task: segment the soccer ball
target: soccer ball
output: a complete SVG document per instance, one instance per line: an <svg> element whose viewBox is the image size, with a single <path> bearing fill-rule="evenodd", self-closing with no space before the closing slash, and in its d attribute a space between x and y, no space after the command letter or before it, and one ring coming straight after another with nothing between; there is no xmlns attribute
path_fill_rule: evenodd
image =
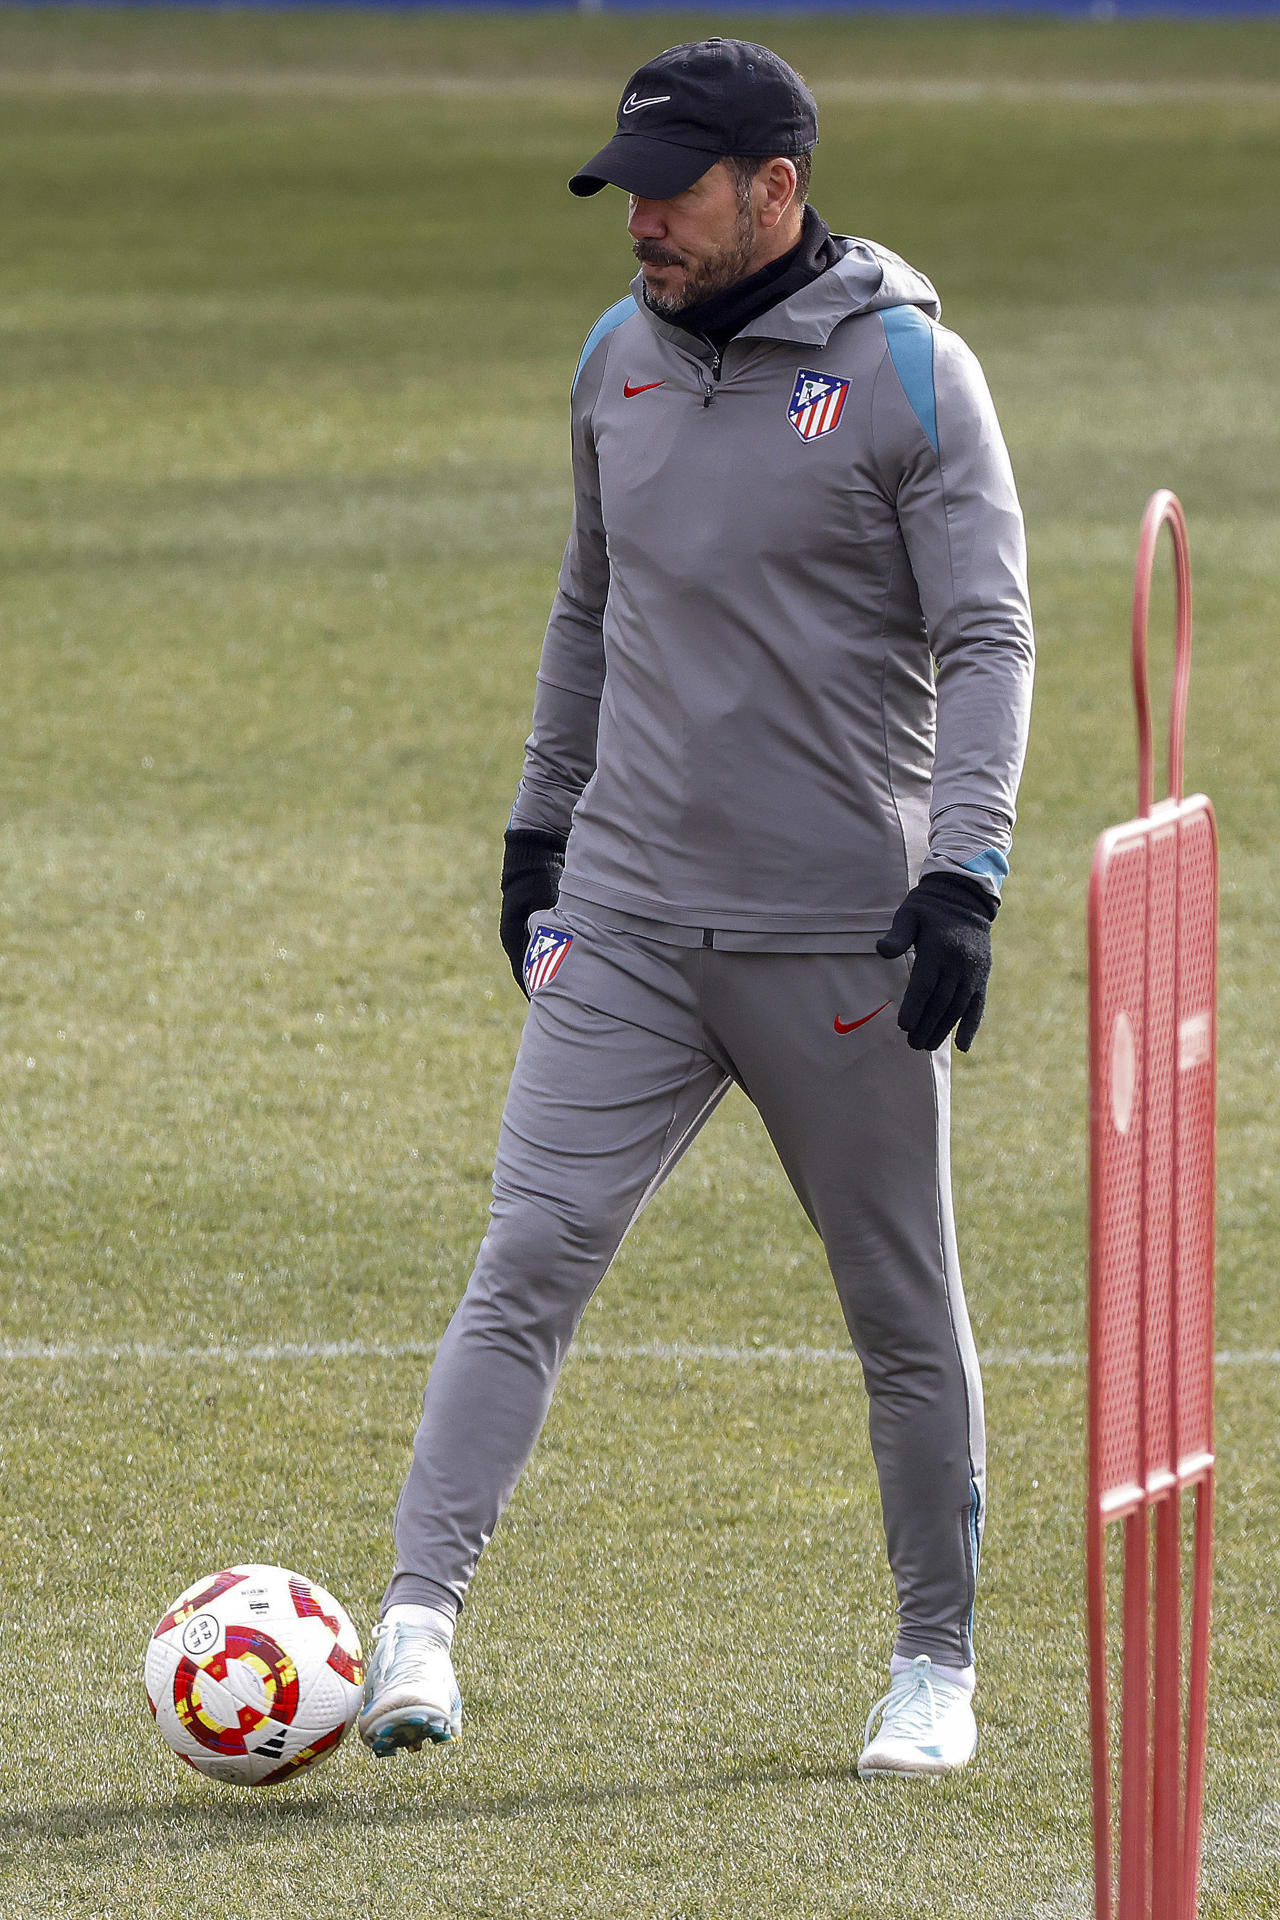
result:
<svg viewBox="0 0 1280 1920"><path fill-rule="evenodd" d="M147 1697L159 1731L177 1755L198 1771L221 1782L245 1786L273 1785L322 1760L338 1746L360 1707L363 1679L363 1655L353 1624L341 1605L319 1586L284 1568L250 1563L232 1567L194 1583L181 1594L156 1625L146 1653L144 1675Z"/></svg>

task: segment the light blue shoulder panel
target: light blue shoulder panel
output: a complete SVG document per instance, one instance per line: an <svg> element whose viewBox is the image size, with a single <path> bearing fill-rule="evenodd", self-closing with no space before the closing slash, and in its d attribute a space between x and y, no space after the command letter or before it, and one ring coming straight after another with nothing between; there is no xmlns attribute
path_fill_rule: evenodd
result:
<svg viewBox="0 0 1280 1920"><path fill-rule="evenodd" d="M901 305L884 309L881 314L891 357L903 390L935 452L939 450L933 358L934 345L932 324L919 308L913 305Z"/></svg>
<svg viewBox="0 0 1280 1920"><path fill-rule="evenodd" d="M591 331L586 340L574 375L573 388L576 389L577 382L587 361L604 338L638 311L633 297L629 294L603 314Z"/></svg>

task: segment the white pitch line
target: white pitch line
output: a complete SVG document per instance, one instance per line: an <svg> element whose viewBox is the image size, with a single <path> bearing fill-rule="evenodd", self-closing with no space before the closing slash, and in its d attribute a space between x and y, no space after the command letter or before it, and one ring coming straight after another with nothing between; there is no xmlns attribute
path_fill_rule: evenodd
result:
<svg viewBox="0 0 1280 1920"><path fill-rule="evenodd" d="M1241 1828L1233 1832L1210 1830L1204 1847L1203 1877L1206 1887L1212 1891L1225 1891L1235 1875L1280 1862L1280 1802L1268 1802L1259 1807Z"/></svg>
<svg viewBox="0 0 1280 1920"><path fill-rule="evenodd" d="M610 84L526 76L402 74L366 74L303 70L162 70L100 71L66 68L47 71L0 69L0 92L37 94L142 95L158 94L361 99L434 98L527 98L559 103L573 103L614 92Z"/></svg>
<svg viewBox="0 0 1280 1920"><path fill-rule="evenodd" d="M19 94L145 95L158 94L360 99L430 98L451 99L497 98L571 105L614 98L614 84L605 78L570 80L533 75L359 74L308 69L107 71L63 68L50 70L0 69L0 92ZM1280 85L1269 81L1168 79L1117 81L1007 78L929 79L923 78L835 79L817 87L823 103L858 105L1035 105L1048 103L1119 108L1202 104L1273 106L1280 102Z"/></svg>
<svg viewBox="0 0 1280 1920"><path fill-rule="evenodd" d="M1268 1802L1259 1807L1238 1829L1226 1830L1208 1823L1202 1857L1202 1885L1209 1893L1226 1894L1237 1875L1280 1863L1280 1802ZM1062 1886L1032 1908L1027 1920L1090 1920L1094 1912L1092 1879L1081 1879Z"/></svg>
<svg viewBox="0 0 1280 1920"><path fill-rule="evenodd" d="M434 1342L381 1343L372 1341L171 1343L19 1340L0 1342L0 1364L112 1361L155 1363L219 1362L252 1364L282 1361L315 1361L431 1359L437 1349ZM707 1344L656 1341L618 1344L581 1340L574 1345L570 1358L622 1363L651 1360L680 1364L777 1365L827 1366L856 1364L856 1355L849 1347ZM991 1348L980 1353L981 1364L987 1369L1071 1369L1085 1366L1085 1355L1076 1352L1018 1348ZM1215 1355L1218 1368L1280 1368L1280 1350L1224 1350Z"/></svg>
<svg viewBox="0 0 1280 1920"><path fill-rule="evenodd" d="M605 1360L657 1359L678 1362L703 1362L741 1364L757 1362L825 1365L855 1363L857 1357L850 1346L833 1348L806 1346L703 1344L672 1342L650 1342L614 1345L589 1341L578 1342L572 1351L580 1356ZM1083 1366L1082 1354L1018 1348L988 1350L980 1355L982 1365L995 1368L1026 1366L1049 1368Z"/></svg>
<svg viewBox="0 0 1280 1920"><path fill-rule="evenodd" d="M1027 1920L1092 1920L1094 1911L1092 1882L1081 1879L1059 1887L1045 1899L1037 1902L1030 1912Z"/></svg>

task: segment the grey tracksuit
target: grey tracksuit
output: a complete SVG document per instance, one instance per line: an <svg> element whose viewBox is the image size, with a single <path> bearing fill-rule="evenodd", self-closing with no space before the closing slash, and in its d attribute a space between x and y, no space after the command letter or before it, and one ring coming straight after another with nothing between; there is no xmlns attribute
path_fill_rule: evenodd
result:
<svg viewBox="0 0 1280 1920"><path fill-rule="evenodd" d="M491 1222L467 1291L437 1355L396 1523L397 1569L386 1598L456 1606L538 1434L572 1330L629 1225L734 1080L752 1097L824 1246L871 1397L871 1430L900 1613L898 1651L966 1663L983 1507L982 1398L955 1250L948 1168L948 1058L911 1053L893 1019L908 969L871 951L920 871L957 871L998 893L1007 860L1028 718L1032 649L1020 512L1002 439L980 370L962 343L940 327L930 283L885 250L851 239L838 263L715 351L644 308L639 285L592 330L572 400L575 515L540 663L534 721L512 825L571 831L559 909L532 922L540 968L500 1133Z"/></svg>

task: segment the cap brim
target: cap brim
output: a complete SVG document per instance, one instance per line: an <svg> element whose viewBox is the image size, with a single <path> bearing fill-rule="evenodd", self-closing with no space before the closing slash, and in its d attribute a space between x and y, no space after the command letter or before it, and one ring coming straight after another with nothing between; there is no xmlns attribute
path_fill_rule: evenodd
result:
<svg viewBox="0 0 1280 1920"><path fill-rule="evenodd" d="M590 196L609 184L644 198L666 199L684 191L712 167L721 156L704 150L677 145L640 134L619 133L568 182L570 191L580 197Z"/></svg>

